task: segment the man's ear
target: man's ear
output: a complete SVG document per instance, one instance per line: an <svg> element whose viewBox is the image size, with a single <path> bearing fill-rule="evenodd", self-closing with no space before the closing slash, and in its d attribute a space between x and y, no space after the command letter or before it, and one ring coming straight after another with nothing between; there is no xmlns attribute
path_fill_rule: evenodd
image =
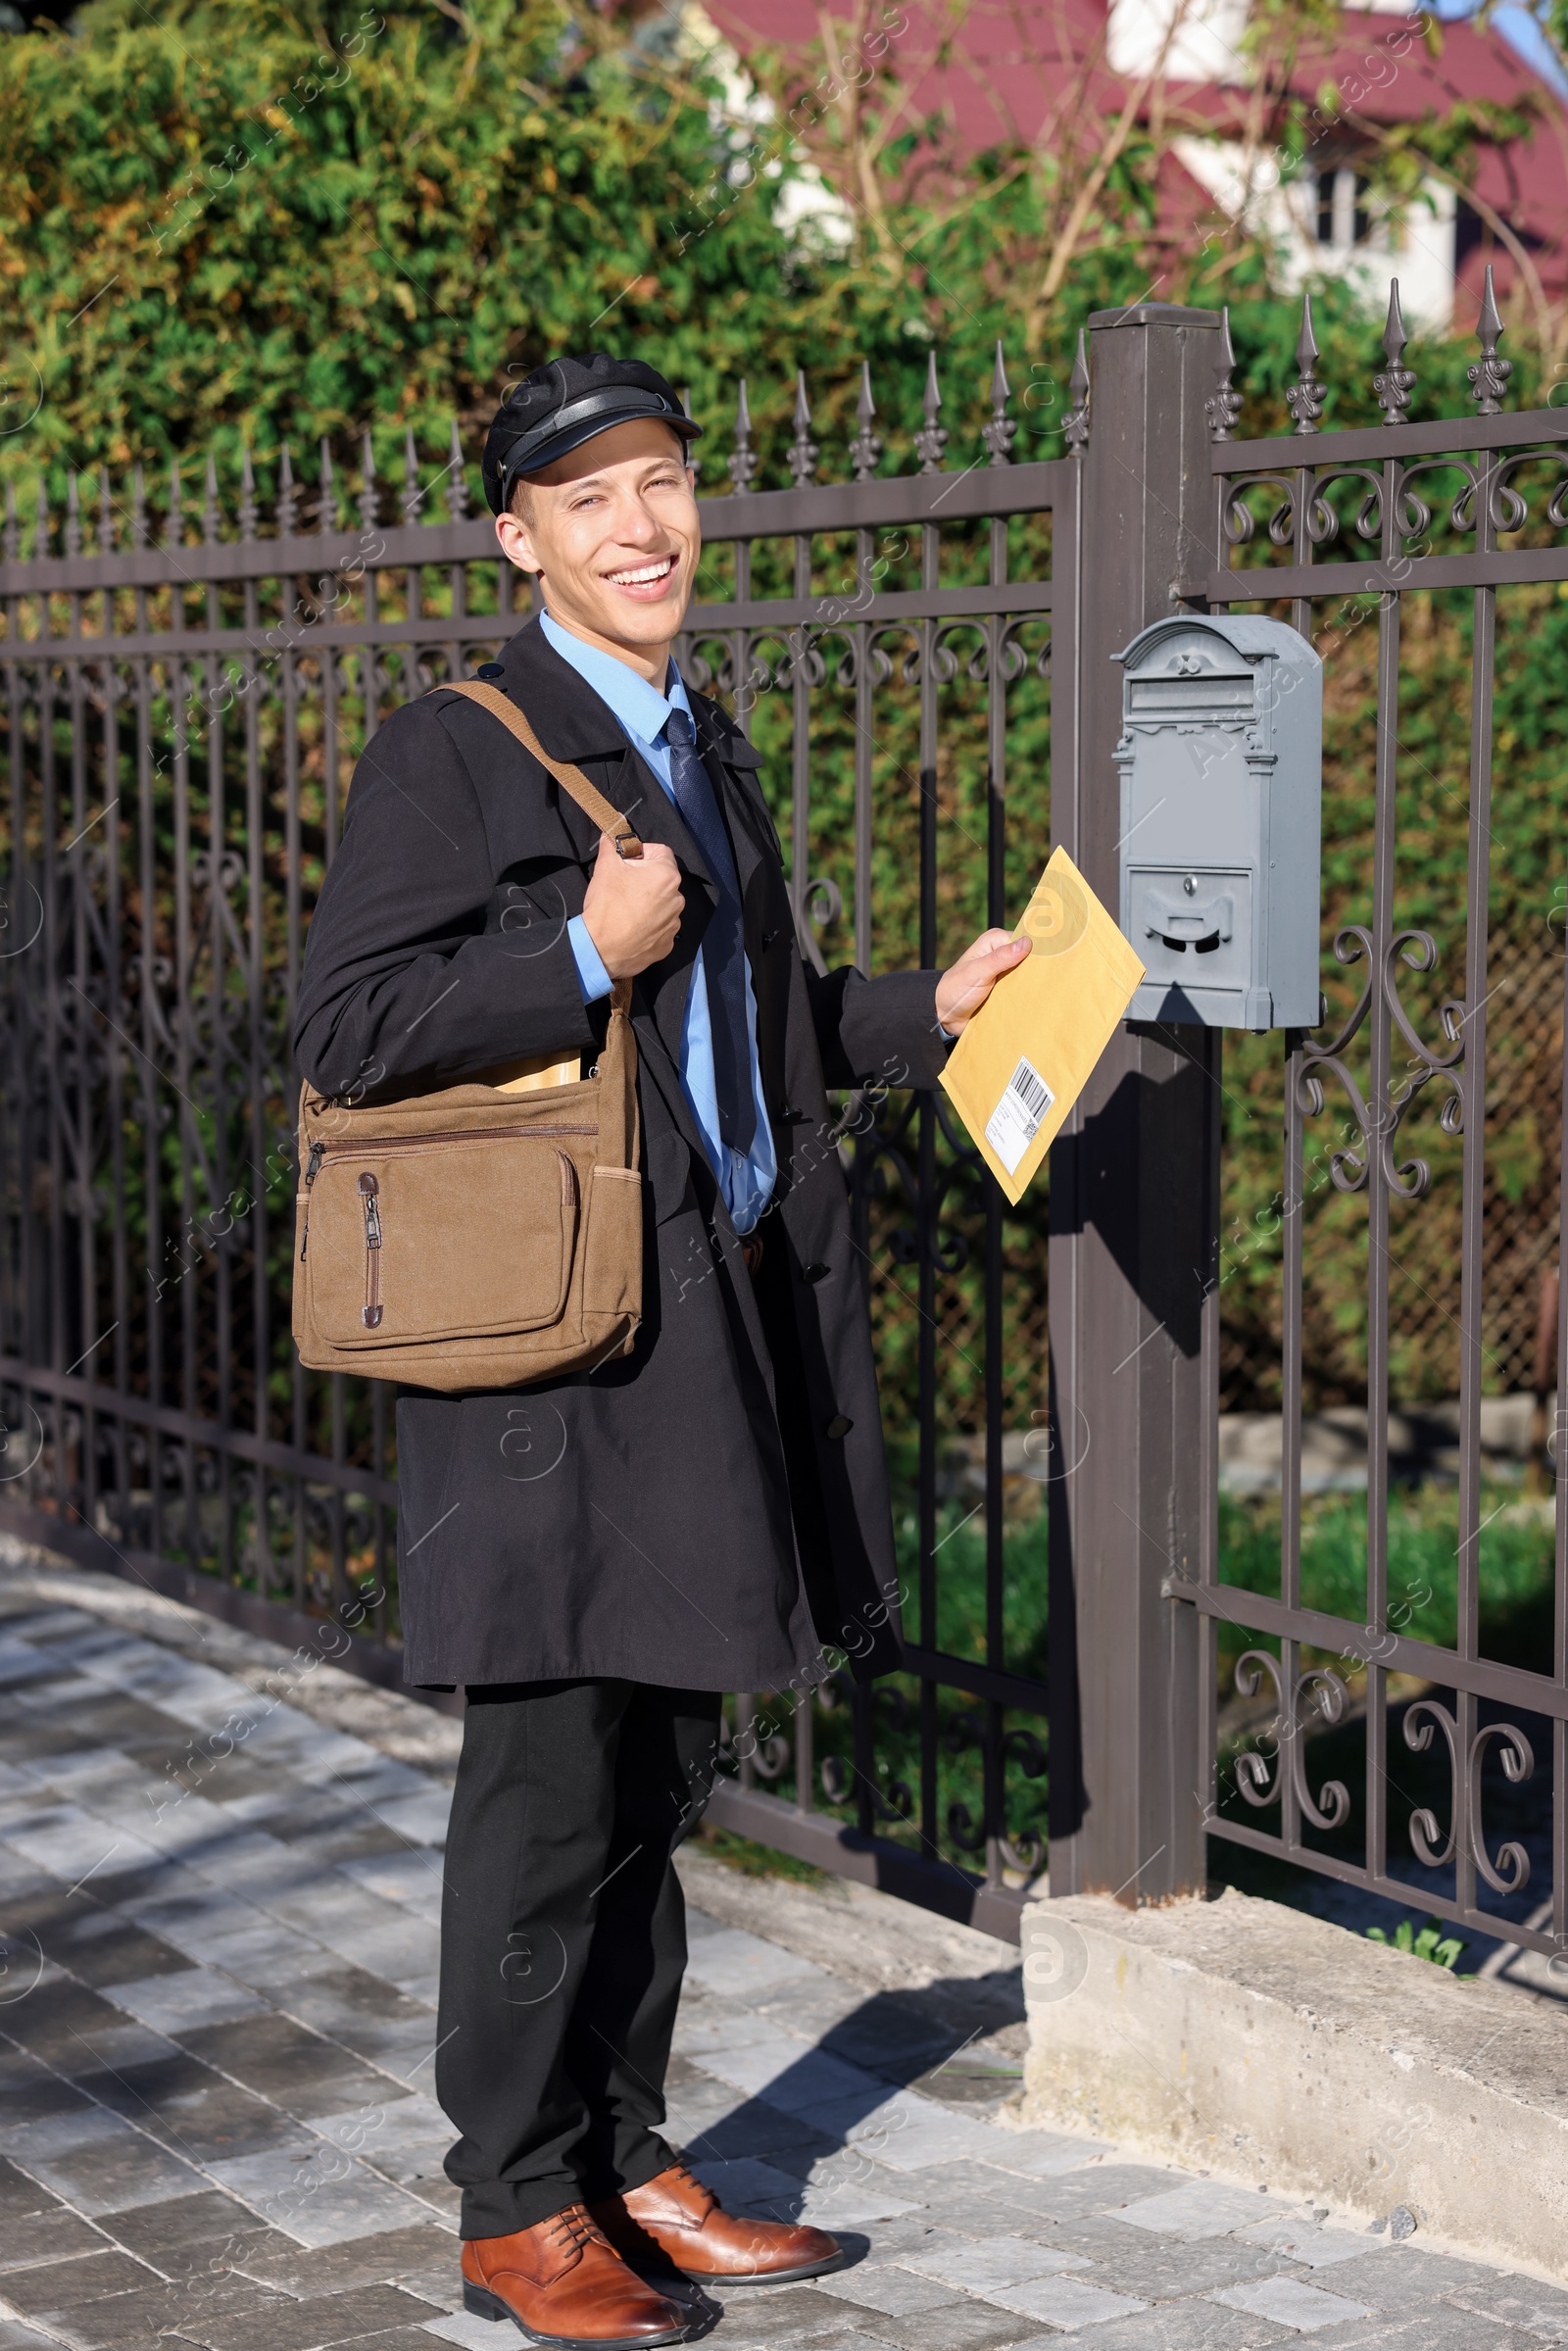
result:
<svg viewBox="0 0 1568 2351"><path fill-rule="evenodd" d="M543 565L535 548L531 528L517 516L510 513L504 513L494 518L496 533L503 555L514 567L531 574L542 574Z"/></svg>

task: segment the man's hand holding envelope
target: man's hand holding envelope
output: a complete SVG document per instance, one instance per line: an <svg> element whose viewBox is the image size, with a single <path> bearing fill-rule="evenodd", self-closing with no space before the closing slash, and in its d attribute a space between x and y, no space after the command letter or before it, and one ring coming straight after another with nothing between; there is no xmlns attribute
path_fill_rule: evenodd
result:
<svg viewBox="0 0 1568 2351"><path fill-rule="evenodd" d="M1008 1200L1016 1205L1145 977L1145 966L1061 848L1053 853L1014 937L1029 940L1033 952L996 983L979 1011L966 1023L941 1080Z"/></svg>

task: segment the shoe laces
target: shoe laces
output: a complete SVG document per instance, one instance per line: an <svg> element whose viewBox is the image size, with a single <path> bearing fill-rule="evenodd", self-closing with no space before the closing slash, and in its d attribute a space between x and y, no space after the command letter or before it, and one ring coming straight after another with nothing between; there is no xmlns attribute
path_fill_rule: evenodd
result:
<svg viewBox="0 0 1568 2351"><path fill-rule="evenodd" d="M549 2229L549 2240L564 2254L579 2254L590 2243L607 2241L582 2203L577 2203L566 2208L553 2218Z"/></svg>
<svg viewBox="0 0 1568 2351"><path fill-rule="evenodd" d="M683 2161L677 2160L668 2168L676 2177L711 2209L721 2209L717 2196L698 2180Z"/></svg>

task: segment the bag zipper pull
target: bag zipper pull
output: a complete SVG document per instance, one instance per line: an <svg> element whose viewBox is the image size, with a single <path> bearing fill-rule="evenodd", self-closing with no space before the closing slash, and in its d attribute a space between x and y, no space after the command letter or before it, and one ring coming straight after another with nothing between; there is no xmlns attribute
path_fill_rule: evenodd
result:
<svg viewBox="0 0 1568 2351"><path fill-rule="evenodd" d="M382 1318L382 1308L380 1300L379 1260L382 1239L378 1200L378 1179L368 1170L358 1178L358 1188L364 1203L367 1257L367 1284L366 1302L362 1312L362 1321L367 1328L377 1328Z"/></svg>
<svg viewBox="0 0 1568 2351"><path fill-rule="evenodd" d="M309 1147L308 1160L303 1180L308 1191L314 1185L326 1147L322 1140L314 1140ZM309 1202L307 1201L306 1213L303 1225L300 1257L302 1263L306 1260L308 1246L309 1214Z"/></svg>

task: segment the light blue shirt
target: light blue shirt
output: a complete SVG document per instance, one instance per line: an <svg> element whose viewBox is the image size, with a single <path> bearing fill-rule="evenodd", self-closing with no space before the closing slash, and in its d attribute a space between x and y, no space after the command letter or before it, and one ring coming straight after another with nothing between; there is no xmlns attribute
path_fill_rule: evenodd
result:
<svg viewBox="0 0 1568 2351"><path fill-rule="evenodd" d="M749 1153L725 1145L719 1131L710 1012L702 952L699 948L687 1000L681 1044L680 1079L738 1235L752 1232L771 1197L777 1179L777 1163L759 1059L757 1004L749 962L745 972L747 1025L757 1127ZM571 664L609 708L674 806L669 747L662 731L673 709L692 714L683 681L671 662L667 694L662 694L627 664L568 632L545 612L540 624L552 648ZM568 932L585 1003L610 995L612 984L581 915L570 918Z"/></svg>

